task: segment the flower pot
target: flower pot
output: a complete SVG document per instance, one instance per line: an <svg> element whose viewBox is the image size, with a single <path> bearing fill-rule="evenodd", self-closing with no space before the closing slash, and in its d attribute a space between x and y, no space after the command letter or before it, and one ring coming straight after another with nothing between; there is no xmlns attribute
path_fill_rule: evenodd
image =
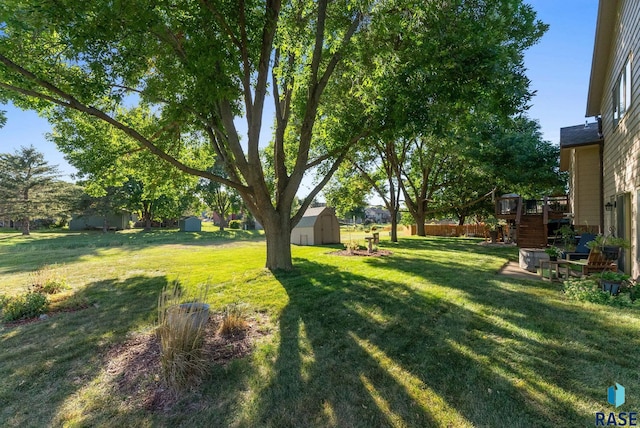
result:
<svg viewBox="0 0 640 428"><path fill-rule="evenodd" d="M611 295L617 295L619 292L621 284L619 283L612 283L611 285L611 289L610 291Z"/></svg>
<svg viewBox="0 0 640 428"><path fill-rule="evenodd" d="M496 243L498 238L498 231L496 230L494 231L489 231L489 235L491 240L491 243Z"/></svg>
<svg viewBox="0 0 640 428"><path fill-rule="evenodd" d="M558 257L556 256L550 256L550 261L557 261Z"/></svg>
<svg viewBox="0 0 640 428"><path fill-rule="evenodd" d="M621 283L608 281L604 280L606 281L602 281L602 290L606 292L609 292L610 294L615 296L615 295L619 294Z"/></svg>
<svg viewBox="0 0 640 428"><path fill-rule="evenodd" d="M170 325L176 325L185 324L196 330L204 328L209 318L209 305L205 303L195 302L191 302L173 306L167 309L167 323Z"/></svg>

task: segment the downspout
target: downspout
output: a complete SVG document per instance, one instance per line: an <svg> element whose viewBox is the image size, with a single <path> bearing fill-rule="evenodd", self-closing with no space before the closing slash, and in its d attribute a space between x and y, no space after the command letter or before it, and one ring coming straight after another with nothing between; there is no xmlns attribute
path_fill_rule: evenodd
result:
<svg viewBox="0 0 640 428"><path fill-rule="evenodd" d="M602 120L600 116L597 117L598 129L598 134L601 140L599 144L599 156L600 178L599 176L600 184L600 202L599 200L600 222L599 226L600 228L600 233L604 233L604 218L605 214L604 205L604 165L603 161L604 149L604 136L602 130Z"/></svg>

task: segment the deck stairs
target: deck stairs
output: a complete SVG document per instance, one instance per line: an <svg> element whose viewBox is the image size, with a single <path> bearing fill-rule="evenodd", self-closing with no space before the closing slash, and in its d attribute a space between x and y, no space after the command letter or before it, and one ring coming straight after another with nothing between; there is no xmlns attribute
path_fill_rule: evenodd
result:
<svg viewBox="0 0 640 428"><path fill-rule="evenodd" d="M543 215L527 215L521 217L520 222L517 226L517 243L519 248L544 248L547 244L547 225L543 223Z"/></svg>

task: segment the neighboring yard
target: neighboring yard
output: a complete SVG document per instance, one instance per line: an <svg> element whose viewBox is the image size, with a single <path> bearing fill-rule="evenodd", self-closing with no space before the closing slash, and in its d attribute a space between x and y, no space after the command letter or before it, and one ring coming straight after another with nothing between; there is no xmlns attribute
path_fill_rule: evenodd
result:
<svg viewBox="0 0 640 428"><path fill-rule="evenodd" d="M193 233L128 231L116 233L34 233L30 238L0 232L0 294L24 293L31 272L48 263L71 284L77 298L89 302L87 309L52 314L48 320L13 326L0 325L0 426L274 426L329 426L350 427L405 426L523 426L593 426L596 411L614 411L606 402L607 387L617 382L626 387L626 403L615 411L640 411L640 311L565 300L559 284L509 280L495 274L507 260L516 258L516 248L487 248L467 239L405 238L396 245L384 240L380 246L394 253L387 257L340 257L328 253L340 247L293 247L295 271L274 275L263 269L266 245L258 233L238 231ZM203 384L171 406L153 407L141 398L146 392L123 387L122 376L114 376L108 363L115 347L153 329L158 295L165 285L177 279L189 290L208 282L208 301L216 311L231 302L245 302L261 323L253 354L224 365L214 364ZM156 379L140 379L141 385L153 385Z"/></svg>

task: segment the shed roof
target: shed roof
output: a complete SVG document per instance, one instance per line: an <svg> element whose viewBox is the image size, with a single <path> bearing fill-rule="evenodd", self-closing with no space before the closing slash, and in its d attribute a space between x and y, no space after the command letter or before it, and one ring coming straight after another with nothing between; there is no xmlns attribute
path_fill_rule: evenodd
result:
<svg viewBox="0 0 640 428"><path fill-rule="evenodd" d="M313 208L308 208L303 215L303 216L296 226L298 228L309 227L313 227L318 217L323 214L325 210L329 210L333 215L333 210L328 207L315 207Z"/></svg>

